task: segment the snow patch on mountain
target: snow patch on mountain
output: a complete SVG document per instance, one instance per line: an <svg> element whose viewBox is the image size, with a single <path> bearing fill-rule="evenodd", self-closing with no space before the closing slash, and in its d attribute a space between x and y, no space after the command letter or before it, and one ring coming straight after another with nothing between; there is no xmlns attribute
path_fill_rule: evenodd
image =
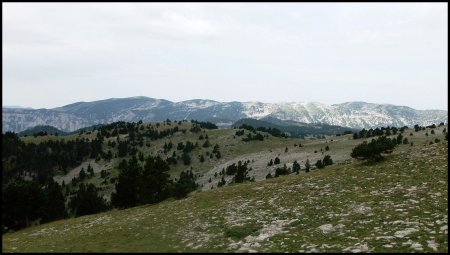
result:
<svg viewBox="0 0 450 255"><path fill-rule="evenodd" d="M243 105L243 110L242 112L246 117L251 118L257 118L257 119L268 116L270 114L276 109L277 109L277 106L273 104L266 104L259 102L245 102L241 104Z"/></svg>
<svg viewBox="0 0 450 255"><path fill-rule="evenodd" d="M175 103L176 106L183 106L191 110L202 109L208 108L216 105L220 104L219 102L208 100L196 99L198 100L191 100L179 102Z"/></svg>
<svg viewBox="0 0 450 255"><path fill-rule="evenodd" d="M2 132L10 131L19 132L37 125L50 125L64 131L73 131L83 127L120 121L136 122L140 120L147 122L152 121L192 119L214 121L227 125L242 118L251 118L260 119L270 117L282 120L309 123L319 123L360 129L384 126L405 126L438 124L441 122L448 123L447 111L437 110L415 110L409 107L384 104L377 104L361 102L349 102L340 104L328 105L317 102L266 103L258 102L219 102L211 100L197 99L173 103L167 100L144 97L132 97L134 98L109 99L91 102L80 102L52 109L17 109L3 108Z"/></svg>

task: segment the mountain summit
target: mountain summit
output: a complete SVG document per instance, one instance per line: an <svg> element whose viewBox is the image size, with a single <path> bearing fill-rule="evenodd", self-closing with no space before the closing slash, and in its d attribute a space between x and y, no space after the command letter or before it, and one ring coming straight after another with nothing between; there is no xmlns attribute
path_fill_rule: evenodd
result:
<svg viewBox="0 0 450 255"><path fill-rule="evenodd" d="M428 125L433 123L448 122L448 112L441 110L418 110L405 106L359 102L348 102L340 104L328 105L315 102L273 103L251 102L219 102L211 100L197 99L177 102L140 96L127 98L114 98L90 102L79 102L51 109L25 109L3 108L2 132L10 131L19 132L38 125L50 125L64 131L73 131L88 126L119 121L126 121L130 122L142 120L145 122L152 121L193 119L212 122L221 125L230 125L241 118L253 118L258 119L269 117L306 123L319 123L354 128L368 128L380 126L398 126Z"/></svg>

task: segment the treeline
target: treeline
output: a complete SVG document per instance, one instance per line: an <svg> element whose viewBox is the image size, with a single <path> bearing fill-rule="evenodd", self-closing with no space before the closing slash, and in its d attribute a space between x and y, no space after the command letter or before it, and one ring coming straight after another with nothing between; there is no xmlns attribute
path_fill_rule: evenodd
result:
<svg viewBox="0 0 450 255"><path fill-rule="evenodd" d="M107 138L112 137L116 137L120 134L128 134L128 139L131 143L135 144L143 145L143 138L150 138L150 140L155 140L163 138L173 134L179 131L181 131L178 126L172 128L168 128L163 130L159 130L160 124L156 122L156 125L149 124L145 127L140 120L139 122L135 123L121 122L117 122L107 125L101 127L98 130L101 136L103 136Z"/></svg>
<svg viewBox="0 0 450 255"><path fill-rule="evenodd" d="M437 127L436 124L432 124L427 126L421 126L417 124L413 126L415 127L414 128L415 132L417 132L421 130L426 130L426 128L430 128L433 129ZM438 127L443 126L445 125L442 121L438 126Z"/></svg>
<svg viewBox="0 0 450 255"><path fill-rule="evenodd" d="M403 133L408 127L409 126L404 126L399 128L395 127L391 127L387 126L388 127L374 128L376 129L371 128L368 130L364 129L364 127L361 131L353 133L353 138L355 139L368 138L378 136L386 136L397 135L398 132ZM430 128L433 129L437 127L435 124L433 124L426 126L421 126L417 124L413 126L416 133L417 132L421 130L426 130L426 128ZM445 125L442 121L439 125L439 127Z"/></svg>
<svg viewBox="0 0 450 255"><path fill-rule="evenodd" d="M191 123L195 124L193 125L195 126L199 126L200 128L211 129L218 129L218 126L214 124L207 121L208 122L203 122L195 120L191 120Z"/></svg>
<svg viewBox="0 0 450 255"><path fill-rule="evenodd" d="M364 129L364 127L361 131L353 133L353 138L356 139L368 138L372 137L385 135L386 136L395 135L399 132L402 133L409 127L405 126L400 128L387 126L387 127L376 128L374 129L370 128L369 130Z"/></svg>
<svg viewBox="0 0 450 255"><path fill-rule="evenodd" d="M177 126L160 130L160 123L146 125L141 122L136 123L118 122L95 127L90 131L81 130L79 134L95 135L93 139L83 138L78 138L71 140L44 141L40 143L25 143L13 132L2 133L2 201L4 205L2 224L2 232L30 226L39 221L44 222L71 216L77 216L95 213L107 210L113 207L123 208L130 206L125 200L132 201L131 206L141 204L158 202L169 197L181 198L197 188L192 170L181 173L178 179L170 180L168 173L168 162L159 158L146 157L136 146L143 146L143 141L160 139L179 131L186 132ZM58 172L66 173L88 159L98 160L102 158L109 160L115 157L125 157L129 155L133 157L128 161L123 160L119 168L120 172L119 178L110 178L111 183L116 182L116 189L114 193L112 203L108 203L99 193L100 189L92 184L85 184L83 181L94 176L93 168L89 166L86 173L82 168L78 177L74 177L71 183L59 185L53 181L53 176ZM182 159L187 166L191 160L188 154L199 145L188 142L177 145L183 152ZM211 123L197 122L197 125L207 128L215 128ZM135 186L135 196L129 196L126 192L130 186ZM217 143L211 155L215 154L217 158L221 158ZM100 176L105 179L101 184L106 184L107 171L102 170ZM173 145L170 141L164 148L165 152L172 149ZM129 172L137 174L135 179L129 177ZM207 137L203 147L210 147ZM104 139L116 136L105 144ZM171 125L170 120L166 120L163 125ZM128 134L128 139L119 137ZM174 150L172 160L176 162ZM137 158L144 164L136 163ZM132 185L135 180L139 185ZM150 146L149 141L145 145Z"/></svg>
<svg viewBox="0 0 450 255"><path fill-rule="evenodd" d="M127 161L123 159L119 165L120 173L115 187L115 191L111 196L111 203L113 207L124 208L145 204L157 203L169 197L174 197L181 198L187 196L188 193L196 189L198 185L195 181L195 177L191 170L187 172L182 171L177 181L171 181L168 174L169 168L167 163L158 156L156 157L148 156L142 166L134 156Z"/></svg>
<svg viewBox="0 0 450 255"><path fill-rule="evenodd" d="M249 141L255 140L259 141L263 141L264 140L264 136L260 133L256 133L255 135L252 135L252 133L248 133L247 136L242 138L242 141L246 142Z"/></svg>
<svg viewBox="0 0 450 255"><path fill-rule="evenodd" d="M51 141L53 140L44 141L38 144L32 143L25 144L14 132L7 132L2 135L2 165L3 169L2 174L2 183L6 184L16 179L20 179L24 176L28 175L36 179L40 184L44 184L48 179L53 177L56 171L61 171L65 173L70 169L80 164L87 158L91 158L96 159L102 156L106 157L102 149L103 140L96 138L91 140L84 138L66 141L64 140Z"/></svg>
<svg viewBox="0 0 450 255"><path fill-rule="evenodd" d="M66 173L70 169L79 165L88 158L97 159L102 153L102 140L97 138L90 141L86 138L71 140L44 141L38 144L22 142L14 132L8 132L2 135L2 197L3 209L2 222L2 233L9 230L27 227L38 222L42 223L67 217L71 214L76 216L98 212L108 208L105 201L97 193L97 188L91 184L85 187L82 182L77 192L68 190L64 192L63 187L52 180L57 170ZM88 173L92 175L94 171L88 167ZM66 201L68 201L68 208L66 209ZM80 177L84 177L82 172Z"/></svg>
<svg viewBox="0 0 450 255"><path fill-rule="evenodd" d="M186 132L186 130L180 130L178 126L160 130L161 123L144 125L141 121L134 123L120 121L109 124L93 127L92 131L87 131L87 135L97 130L95 139L79 138L68 141L61 140L53 141L45 141L38 144L30 143L26 144L18 139L17 135L9 131L3 135L3 182L8 182L14 178L23 176L27 174L34 178L38 178L39 182L42 183L48 178L52 177L57 170L67 174L68 169L75 167L88 158L110 160L113 158L138 155L143 162L143 154L138 150L137 146L143 146L146 139L146 146L150 146L149 140L155 140L170 136L179 131ZM195 145L187 141L185 145L179 143L177 148L183 150L181 157L175 155L175 151L168 159L169 164L176 164L178 160L182 159L185 166L191 163L189 152L198 146L197 142ZM194 127L202 127L210 129L214 129L218 127L209 122L201 122L193 120ZM116 137L115 140L108 139L106 150L102 149L104 138ZM217 158L222 157L216 145L213 151ZM173 147L170 142L164 149L165 154ZM202 146L206 148L210 146L206 134L205 136L206 140ZM128 139L121 139L118 135L125 135L128 134ZM171 126L171 121L167 120L162 124ZM86 133L82 129L80 135ZM199 140L204 139L201 134ZM177 125L182 125L180 120Z"/></svg>
<svg viewBox="0 0 450 255"><path fill-rule="evenodd" d="M245 132L245 130L249 130L250 132L244 137L241 140L246 142L254 140L264 141L264 137L261 133L257 133L255 129L251 126L244 124L239 127L241 129L243 129L235 132L235 136L243 136ZM252 134L253 132L253 136ZM267 138L267 135L266 136Z"/></svg>
<svg viewBox="0 0 450 255"><path fill-rule="evenodd" d="M120 173L115 187L115 191L111 197L111 204L98 194L99 189L93 183L87 184L80 182L85 178L82 170L79 176L72 181L73 188L70 193L68 188L64 197L63 187L67 187L63 182L62 186L52 180L48 180L46 184L41 184L34 180L28 181L20 179L2 186L2 233L11 230L16 230L38 224L69 217L70 215L75 217L90 214L98 213L113 208L126 208L144 204L158 203L170 197L181 198L186 197L188 193L198 188L195 176L192 171L182 171L177 179L171 180L168 173L169 167L166 162L159 157L147 157L143 166L138 161L134 155L131 159L122 161L119 165ZM68 207L64 206L67 200ZM88 166L88 174L91 172ZM79 189L74 189L77 185Z"/></svg>
<svg viewBox="0 0 450 255"><path fill-rule="evenodd" d="M384 159L383 154L389 154L393 151L396 146L403 144L409 144L408 138L403 136L402 134L407 127L406 126L399 129L396 128L386 129L383 135L382 135L376 139L372 139L369 143L365 141L352 149L351 156L356 159L362 160L375 161L379 161ZM413 126L415 131L416 132L427 129L425 128L431 128L431 134L435 134L433 129L436 128L436 124L429 125L424 127L417 124ZM400 133L396 136L398 137L388 138L387 135L394 135L397 133L397 129ZM445 139L447 140L448 134L444 128L442 132L445 133ZM440 142L440 140L436 138L434 143ZM438 125L443 127L444 123L442 122ZM428 131L424 134L428 137ZM414 134L410 133L410 137ZM430 141L430 145L434 142ZM411 141L411 147L413 144ZM389 132L391 129L392 133Z"/></svg>
<svg viewBox="0 0 450 255"><path fill-rule="evenodd" d="M42 185L35 181L30 181L18 180L2 186L2 234L10 230L16 230L38 224L60 219L67 218L67 213L65 207L65 199L62 193L61 185L60 187L56 182L50 181L44 185Z"/></svg>
<svg viewBox="0 0 450 255"><path fill-rule="evenodd" d="M245 129L256 134L256 131L266 132L276 137L288 137L285 133L276 128L274 128L268 127L268 128L260 126L255 129L253 126L245 124L241 124L243 125L239 126L239 129Z"/></svg>

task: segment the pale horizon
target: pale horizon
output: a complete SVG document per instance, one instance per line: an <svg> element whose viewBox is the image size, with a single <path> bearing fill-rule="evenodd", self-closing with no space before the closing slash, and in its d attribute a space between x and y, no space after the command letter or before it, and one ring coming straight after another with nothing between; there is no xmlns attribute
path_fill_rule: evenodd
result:
<svg viewBox="0 0 450 255"><path fill-rule="evenodd" d="M3 67L2 105L16 105L25 107L50 109L77 102L143 96L177 102L195 99L206 99L221 102L317 102L329 105L355 101L406 106L419 110L448 110L448 3L2 3Z"/></svg>

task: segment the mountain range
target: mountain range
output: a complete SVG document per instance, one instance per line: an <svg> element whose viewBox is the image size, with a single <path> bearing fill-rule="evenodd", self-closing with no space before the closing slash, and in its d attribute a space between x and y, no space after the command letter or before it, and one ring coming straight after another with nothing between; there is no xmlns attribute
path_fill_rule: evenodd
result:
<svg viewBox="0 0 450 255"><path fill-rule="evenodd" d="M10 131L19 132L40 125L50 125L63 131L70 132L84 127L118 121L136 122L140 120L147 122L152 121L193 119L212 122L219 126L228 127L240 119L247 118L259 119L268 118L304 123L318 123L359 129L386 126L405 126L437 124L443 122L448 124L448 112L443 110L418 110L405 106L399 106L388 104L378 104L362 102L348 102L340 104L327 105L322 103L314 102L276 103L248 102L219 102L211 100L198 99L176 102L140 96L142 97L117 98L88 102L79 102L51 109L2 108L2 132Z"/></svg>

